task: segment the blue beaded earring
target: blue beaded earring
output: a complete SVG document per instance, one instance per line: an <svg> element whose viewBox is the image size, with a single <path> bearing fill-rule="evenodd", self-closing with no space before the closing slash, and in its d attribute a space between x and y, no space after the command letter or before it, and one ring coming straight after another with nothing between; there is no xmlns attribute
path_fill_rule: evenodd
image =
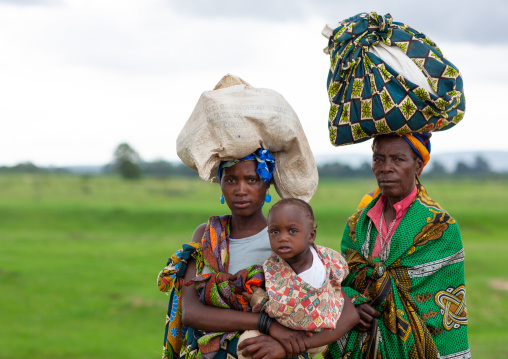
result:
<svg viewBox="0 0 508 359"><path fill-rule="evenodd" d="M271 199L271 195L267 192L267 194L265 196L265 201L266 203L270 203L272 198Z"/></svg>
<svg viewBox="0 0 508 359"><path fill-rule="evenodd" d="M223 204L225 203L225 199L223 195L221 195L220 199L220 203Z"/></svg>

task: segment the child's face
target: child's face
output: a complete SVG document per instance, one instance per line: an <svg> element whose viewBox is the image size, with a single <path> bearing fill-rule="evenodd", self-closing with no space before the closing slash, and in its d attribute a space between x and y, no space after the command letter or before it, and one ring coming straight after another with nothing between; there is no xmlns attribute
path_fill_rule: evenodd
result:
<svg viewBox="0 0 508 359"><path fill-rule="evenodd" d="M276 253L290 264L301 259L309 250L310 244L315 241L316 231L306 211L298 205L288 204L271 210L268 217L268 230L271 248Z"/></svg>

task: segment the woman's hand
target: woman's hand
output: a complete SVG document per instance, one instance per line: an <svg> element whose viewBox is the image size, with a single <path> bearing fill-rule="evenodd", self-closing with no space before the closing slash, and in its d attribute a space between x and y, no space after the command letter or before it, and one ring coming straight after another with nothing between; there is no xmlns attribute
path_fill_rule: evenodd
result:
<svg viewBox="0 0 508 359"><path fill-rule="evenodd" d="M365 303L355 307L360 317L360 322L356 325L356 329L362 332L366 332L371 328L374 318L379 318L381 315L381 313L373 308L370 304Z"/></svg>
<svg viewBox="0 0 508 359"><path fill-rule="evenodd" d="M309 338L312 337L312 333L304 331L298 331L287 328L283 326L274 320L273 321L269 329L269 333L271 337L277 340L283 347L289 358L295 357L306 352L310 347L310 343Z"/></svg>
<svg viewBox="0 0 508 359"><path fill-rule="evenodd" d="M289 352L286 354L284 347L276 340L270 336L264 335L260 335L255 337L247 339L243 341L238 345L238 349L244 357L252 356L253 359L274 359L279 358L292 357Z"/></svg>

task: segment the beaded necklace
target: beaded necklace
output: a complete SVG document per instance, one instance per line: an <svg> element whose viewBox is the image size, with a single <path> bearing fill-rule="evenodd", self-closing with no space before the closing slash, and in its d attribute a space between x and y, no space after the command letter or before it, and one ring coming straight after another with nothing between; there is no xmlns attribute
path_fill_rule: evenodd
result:
<svg viewBox="0 0 508 359"><path fill-rule="evenodd" d="M384 214L386 207L385 203L381 216L379 226L379 230L378 232L380 240L381 248L381 252L379 258L384 262L387 260L390 252L390 248L389 244L392 236L392 232L396 219L392 220L390 224L389 229L384 239L382 233L382 229ZM372 220L370 220L368 226L366 237L366 240L362 246L362 254L366 259L369 255L369 249L370 245L371 237Z"/></svg>
<svg viewBox="0 0 508 359"><path fill-rule="evenodd" d="M391 232L393 228L396 221L396 217L391 221L390 226L385 238L383 240L382 231L382 227L384 222L383 220L384 216L384 212L386 208L386 203L381 214L381 216L379 226L379 235L381 247L381 252L386 247L388 243L391 239Z"/></svg>

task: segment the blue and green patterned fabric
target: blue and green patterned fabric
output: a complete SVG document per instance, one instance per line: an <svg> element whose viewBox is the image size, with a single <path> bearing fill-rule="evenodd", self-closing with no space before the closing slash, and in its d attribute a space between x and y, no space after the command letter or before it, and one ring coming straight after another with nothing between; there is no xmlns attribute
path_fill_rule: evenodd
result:
<svg viewBox="0 0 508 359"><path fill-rule="evenodd" d="M330 37L328 46L331 63L327 84L330 103L329 121L330 141L335 146L362 142L379 134L425 132L440 131L449 129L462 120L465 112L465 100L463 90L463 81L458 68L445 58L437 45L422 33L403 23L393 22L390 14L379 16L374 12L359 14L341 22ZM368 49L381 42L389 46L397 46L420 68L437 96L405 78Z"/></svg>

